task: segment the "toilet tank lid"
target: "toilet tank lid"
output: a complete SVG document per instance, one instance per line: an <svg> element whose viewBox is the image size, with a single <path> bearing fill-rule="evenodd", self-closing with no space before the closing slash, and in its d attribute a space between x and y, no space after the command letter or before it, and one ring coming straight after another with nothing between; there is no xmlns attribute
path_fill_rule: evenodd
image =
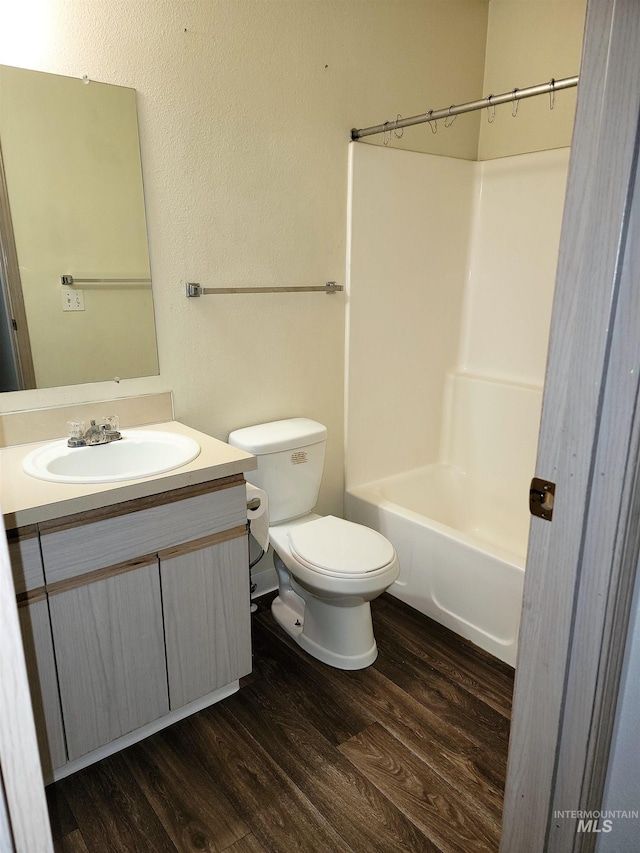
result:
<svg viewBox="0 0 640 853"><path fill-rule="evenodd" d="M231 445L257 455L288 450L325 441L327 434L327 428L318 422L307 418L290 418L235 430L230 433L228 441Z"/></svg>

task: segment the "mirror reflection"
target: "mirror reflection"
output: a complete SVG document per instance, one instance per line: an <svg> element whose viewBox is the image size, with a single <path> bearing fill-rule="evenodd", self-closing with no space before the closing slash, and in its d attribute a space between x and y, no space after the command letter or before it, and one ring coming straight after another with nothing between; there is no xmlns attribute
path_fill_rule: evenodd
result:
<svg viewBox="0 0 640 853"><path fill-rule="evenodd" d="M0 387L2 391L45 387L158 374L158 366L137 122L135 90L10 67L0 66L0 273L2 297L0 301Z"/></svg>

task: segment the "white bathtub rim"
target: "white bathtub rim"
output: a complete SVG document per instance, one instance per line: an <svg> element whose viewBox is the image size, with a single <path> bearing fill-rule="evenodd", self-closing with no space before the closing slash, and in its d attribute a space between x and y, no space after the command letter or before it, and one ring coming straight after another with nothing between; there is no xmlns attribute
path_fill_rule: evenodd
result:
<svg viewBox="0 0 640 853"><path fill-rule="evenodd" d="M383 481L377 482L347 489L347 495L363 501L381 510L385 510L422 526L435 530L447 538L464 544L489 556L497 559L511 566L518 571L524 573L526 560L526 554L520 554L477 537L463 531L407 508L382 496L380 489ZM399 583L396 581L393 586Z"/></svg>

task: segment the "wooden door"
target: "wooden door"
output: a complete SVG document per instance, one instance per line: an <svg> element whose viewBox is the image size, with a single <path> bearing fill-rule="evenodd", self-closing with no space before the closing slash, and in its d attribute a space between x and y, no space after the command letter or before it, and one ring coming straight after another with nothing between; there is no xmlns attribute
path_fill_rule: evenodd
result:
<svg viewBox="0 0 640 853"><path fill-rule="evenodd" d="M505 853L573 852L594 849L597 834L581 831L573 812L600 809L622 656L639 550L640 488L637 477L640 441L640 421L636 409L640 386L640 289L637 282L640 259L640 189L637 178L640 41L640 5L632 0L593 0L589 3L553 313L536 475L557 484L552 521L532 518L525 583L501 850Z"/></svg>

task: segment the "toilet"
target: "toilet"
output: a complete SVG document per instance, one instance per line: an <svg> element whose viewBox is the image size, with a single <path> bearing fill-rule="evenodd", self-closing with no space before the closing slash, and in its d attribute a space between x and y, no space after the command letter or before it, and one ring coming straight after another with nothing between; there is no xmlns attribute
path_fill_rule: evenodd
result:
<svg viewBox="0 0 640 853"><path fill-rule="evenodd" d="M293 418L239 429L230 434L228 443L257 456L259 469L246 475L247 481L264 490L269 498L269 539L274 551L274 562L278 577L279 593L272 605L272 612L279 625L310 655L331 666L346 670L362 669L372 664L378 655L373 631L370 603L398 578L399 570L397 555L391 543L377 531L333 516L321 516L313 512L318 496L324 463L327 429L321 424L308 418Z"/></svg>

